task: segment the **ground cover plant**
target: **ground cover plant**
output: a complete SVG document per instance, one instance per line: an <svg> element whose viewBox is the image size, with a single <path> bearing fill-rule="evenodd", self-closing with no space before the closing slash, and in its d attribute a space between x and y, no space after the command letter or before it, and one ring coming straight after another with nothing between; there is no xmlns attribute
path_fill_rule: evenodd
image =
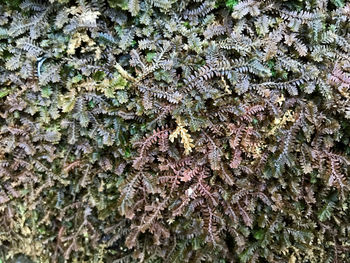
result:
<svg viewBox="0 0 350 263"><path fill-rule="evenodd" d="M350 144L350 2L343 0L249 0L245 1L233 0L57 0L41 1L1 0L0 9L0 262L243 262L350 262L349 164Z"/></svg>

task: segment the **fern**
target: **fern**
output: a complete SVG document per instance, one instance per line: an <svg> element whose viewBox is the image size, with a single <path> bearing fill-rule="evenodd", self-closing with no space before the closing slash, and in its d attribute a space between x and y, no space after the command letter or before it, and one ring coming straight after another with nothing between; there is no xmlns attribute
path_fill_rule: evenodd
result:
<svg viewBox="0 0 350 263"><path fill-rule="evenodd" d="M129 1L128 6L128 8L129 12L133 15L131 16L136 16L139 12L140 10L139 1L137 0L133 0Z"/></svg>
<svg viewBox="0 0 350 263"><path fill-rule="evenodd" d="M349 158L350 78L348 25L350 14L350 5L344 1L325 1L190 0L186 1L164 0L92 0L6 1L0 7L0 230L0 257L2 261L71 262L348 262L349 204Z"/></svg>

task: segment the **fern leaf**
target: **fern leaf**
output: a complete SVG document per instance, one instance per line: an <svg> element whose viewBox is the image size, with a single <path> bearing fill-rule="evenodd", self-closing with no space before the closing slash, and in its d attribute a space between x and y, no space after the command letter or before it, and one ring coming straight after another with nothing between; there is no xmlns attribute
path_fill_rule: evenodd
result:
<svg viewBox="0 0 350 263"><path fill-rule="evenodd" d="M128 4L128 9L131 14L133 15L131 16L136 16L138 14L140 10L139 1L137 0L130 0Z"/></svg>

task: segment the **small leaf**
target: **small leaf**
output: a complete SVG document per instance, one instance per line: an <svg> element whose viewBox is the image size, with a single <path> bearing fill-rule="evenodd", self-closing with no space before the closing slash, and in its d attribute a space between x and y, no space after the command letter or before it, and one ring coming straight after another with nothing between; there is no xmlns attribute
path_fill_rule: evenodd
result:
<svg viewBox="0 0 350 263"><path fill-rule="evenodd" d="M232 10L234 7L235 6L238 4L238 0L227 0L226 3L226 7L227 7Z"/></svg>
<svg viewBox="0 0 350 263"><path fill-rule="evenodd" d="M62 111L65 112L69 112L73 110L76 100L74 97L69 100L65 100L65 101L62 106Z"/></svg>
<svg viewBox="0 0 350 263"><path fill-rule="evenodd" d="M332 202L328 202L320 211L318 215L318 219L322 222L323 222L329 219L332 215L333 210L334 206L334 203Z"/></svg>
<svg viewBox="0 0 350 263"><path fill-rule="evenodd" d="M331 0L331 1L335 6L339 7L343 7L344 5L344 1L342 0Z"/></svg>
<svg viewBox="0 0 350 263"><path fill-rule="evenodd" d="M10 92L10 90L8 89L1 89L0 92L0 98L7 96Z"/></svg>
<svg viewBox="0 0 350 263"><path fill-rule="evenodd" d="M116 97L119 102L120 103L122 104L128 102L128 96L126 92L122 91L118 91L116 95Z"/></svg>
<svg viewBox="0 0 350 263"><path fill-rule="evenodd" d="M44 87L41 91L41 96L44 98L49 98L52 93L53 93L51 88L49 87Z"/></svg>
<svg viewBox="0 0 350 263"><path fill-rule="evenodd" d="M255 239L260 240L264 237L265 233L266 232L262 229L258 229L260 230L255 231L253 235Z"/></svg>
<svg viewBox="0 0 350 263"><path fill-rule="evenodd" d="M77 83L81 81L82 80L82 76L83 75L79 74L75 76L71 79L72 84L73 83Z"/></svg>
<svg viewBox="0 0 350 263"><path fill-rule="evenodd" d="M146 61L150 63L150 61L151 63L153 59L156 55L156 53L154 52L148 52L146 55Z"/></svg>

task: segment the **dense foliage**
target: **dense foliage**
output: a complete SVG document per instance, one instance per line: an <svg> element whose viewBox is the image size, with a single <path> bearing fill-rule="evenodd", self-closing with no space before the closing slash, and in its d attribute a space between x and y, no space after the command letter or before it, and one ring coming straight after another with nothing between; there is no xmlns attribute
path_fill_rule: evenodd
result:
<svg viewBox="0 0 350 263"><path fill-rule="evenodd" d="M3 262L86 262L334 262L350 262L349 166L350 162L350 4L343 0L249 0L245 1L181 0L88 0L7 1L0 3L0 257Z"/></svg>

